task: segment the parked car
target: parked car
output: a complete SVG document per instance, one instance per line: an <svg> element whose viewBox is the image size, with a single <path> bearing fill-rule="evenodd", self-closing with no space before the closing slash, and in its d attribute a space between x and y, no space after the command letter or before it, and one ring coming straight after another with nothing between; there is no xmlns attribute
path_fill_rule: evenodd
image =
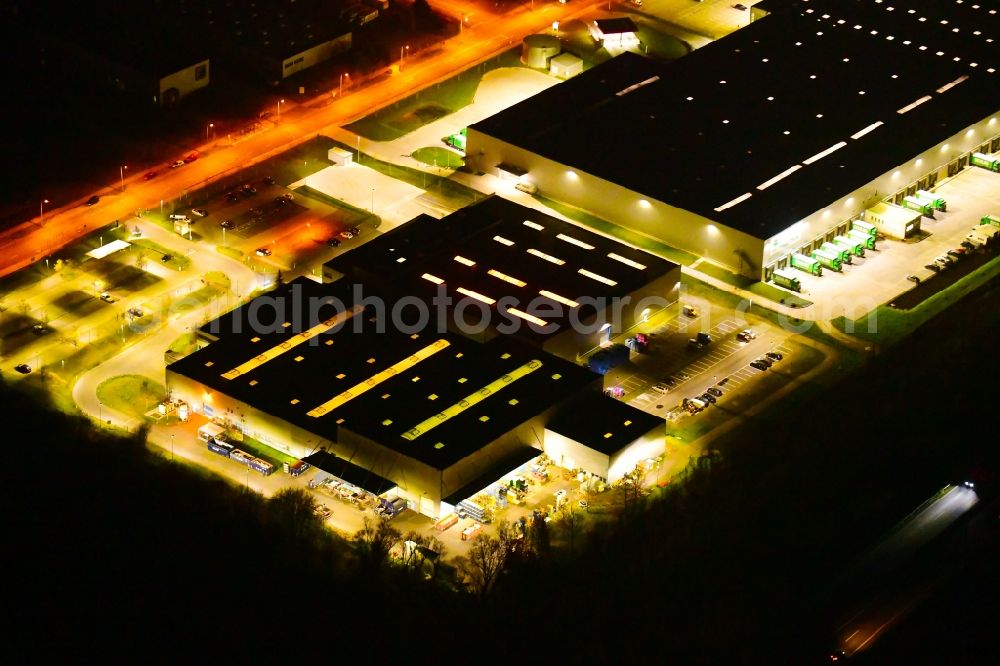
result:
<svg viewBox="0 0 1000 666"><path fill-rule="evenodd" d="M15 366L14 368L18 373L25 374L29 374L31 371L31 367L28 365L23 363Z"/></svg>
<svg viewBox="0 0 1000 666"><path fill-rule="evenodd" d="M738 3L731 6L733 7L731 8L741 11L746 11L748 7L741 3Z"/></svg>
<svg viewBox="0 0 1000 666"><path fill-rule="evenodd" d="M717 402L717 398L713 395L707 392L698 397L703 401L711 404L715 404Z"/></svg>
<svg viewBox="0 0 1000 666"><path fill-rule="evenodd" d="M339 239L335 237L330 237L326 242L328 246L333 247L337 247L341 244Z"/></svg>
<svg viewBox="0 0 1000 666"><path fill-rule="evenodd" d="M938 265L934 264L927 264L929 265L925 265L925 268L935 273L938 273L941 269Z"/></svg>
<svg viewBox="0 0 1000 666"><path fill-rule="evenodd" d="M156 177L159 173L155 171L150 171L145 174L144 173L143 179L147 181L152 179Z"/></svg>
<svg viewBox="0 0 1000 666"><path fill-rule="evenodd" d="M195 152L191 152L193 153L190 153L185 157L183 161L185 164L193 162L197 160L199 155Z"/></svg>
<svg viewBox="0 0 1000 666"><path fill-rule="evenodd" d="M769 368L773 365L773 361L765 356L757 359L755 360Z"/></svg>
<svg viewBox="0 0 1000 666"><path fill-rule="evenodd" d="M743 342L748 342L756 338L756 333L751 329L746 329L741 331L736 334L736 340Z"/></svg>
<svg viewBox="0 0 1000 666"><path fill-rule="evenodd" d="M264 181L266 185L271 186L275 185L275 181L273 177L269 176L268 176L264 178Z"/></svg>
<svg viewBox="0 0 1000 666"><path fill-rule="evenodd" d="M699 312L697 308L689 305L685 305L682 309L683 314L688 317L697 317Z"/></svg>
<svg viewBox="0 0 1000 666"><path fill-rule="evenodd" d="M262 247L255 250L258 257L259 256L264 257L269 256L273 253L269 248Z"/></svg>
<svg viewBox="0 0 1000 666"><path fill-rule="evenodd" d="M947 255L941 255L935 259L935 262L949 266L954 265L955 261L953 258Z"/></svg>
<svg viewBox="0 0 1000 666"><path fill-rule="evenodd" d="M768 366L758 360L750 362L750 366L761 371L764 371L768 369Z"/></svg>
<svg viewBox="0 0 1000 666"><path fill-rule="evenodd" d="M205 217L209 214L207 210L203 208L192 208L192 213L200 217Z"/></svg>
<svg viewBox="0 0 1000 666"><path fill-rule="evenodd" d="M109 303L113 303L116 301L109 292L102 292L100 295L100 300Z"/></svg>
<svg viewBox="0 0 1000 666"><path fill-rule="evenodd" d="M719 389L715 387L711 387L707 389L707 393L709 393L714 396L719 397L723 396L723 392Z"/></svg>
<svg viewBox="0 0 1000 666"><path fill-rule="evenodd" d="M346 229L339 232L338 236L343 239L351 239L355 237L355 233L349 229Z"/></svg>
<svg viewBox="0 0 1000 666"><path fill-rule="evenodd" d="M288 202L289 201L282 196L280 196L275 198L275 203L280 206L286 206Z"/></svg>
<svg viewBox="0 0 1000 666"><path fill-rule="evenodd" d="M672 388L663 382L658 382L653 384L651 388L655 391L662 394L668 393Z"/></svg>
<svg viewBox="0 0 1000 666"><path fill-rule="evenodd" d="M966 240L965 240L961 242L961 246L968 251L972 251L976 249L976 246L972 243Z"/></svg>
<svg viewBox="0 0 1000 666"><path fill-rule="evenodd" d="M957 260L964 258L965 250L963 247L958 249L953 249L948 251L947 254L951 256Z"/></svg>
<svg viewBox="0 0 1000 666"><path fill-rule="evenodd" d="M358 226L354 226L349 228L350 231L356 236L360 235L362 229Z"/></svg>
<svg viewBox="0 0 1000 666"><path fill-rule="evenodd" d="M88 206L92 206L96 205L100 200L100 197L97 195L93 195L86 201L86 205Z"/></svg>
<svg viewBox="0 0 1000 666"><path fill-rule="evenodd" d="M144 314L143 310L137 306L133 306L128 309L127 312L128 315L134 318L138 318L143 316Z"/></svg>
<svg viewBox="0 0 1000 666"><path fill-rule="evenodd" d="M235 228L235 222L231 219L227 219L220 222L220 227L227 230L231 230Z"/></svg>
<svg viewBox="0 0 1000 666"><path fill-rule="evenodd" d="M235 203L239 201L239 195L235 192L228 192L226 196L227 201L231 203Z"/></svg>
<svg viewBox="0 0 1000 666"><path fill-rule="evenodd" d="M165 263L171 261L174 257L170 254L163 254L161 257L161 261Z"/></svg>
<svg viewBox="0 0 1000 666"><path fill-rule="evenodd" d="M43 324L40 323L33 325L32 330L36 335L40 335L44 334L48 332L48 328Z"/></svg>
<svg viewBox="0 0 1000 666"><path fill-rule="evenodd" d="M772 361L779 361L783 360L783 356L780 352L770 351L765 354L766 357Z"/></svg>
<svg viewBox="0 0 1000 666"><path fill-rule="evenodd" d="M185 161L183 160L178 160L173 162L168 166L171 168L177 168L181 167L185 165Z"/></svg>
<svg viewBox="0 0 1000 666"><path fill-rule="evenodd" d="M914 275L908 275L907 274L906 279L914 283L919 285L921 282L920 278Z"/></svg>
<svg viewBox="0 0 1000 666"><path fill-rule="evenodd" d="M697 334L697 340L704 345L708 345L713 341L709 333L702 331Z"/></svg>
<svg viewBox="0 0 1000 666"><path fill-rule="evenodd" d="M256 188L252 184L248 183L241 188L241 192L246 196L251 196L256 194L257 192Z"/></svg>
<svg viewBox="0 0 1000 666"><path fill-rule="evenodd" d="M688 342L688 349L693 350L699 350L703 348L704 344L695 338L691 338Z"/></svg>

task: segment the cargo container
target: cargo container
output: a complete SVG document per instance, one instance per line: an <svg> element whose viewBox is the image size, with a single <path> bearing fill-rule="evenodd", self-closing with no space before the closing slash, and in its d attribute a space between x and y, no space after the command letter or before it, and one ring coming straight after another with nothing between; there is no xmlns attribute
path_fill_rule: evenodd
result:
<svg viewBox="0 0 1000 666"><path fill-rule="evenodd" d="M801 290L801 284L798 278L790 271L783 269L775 269L772 274L772 280L778 285L797 292Z"/></svg>
<svg viewBox="0 0 1000 666"><path fill-rule="evenodd" d="M822 268L819 260L805 255L796 253L790 256L790 264L792 267L818 276L822 275Z"/></svg>
<svg viewBox="0 0 1000 666"><path fill-rule="evenodd" d="M231 454L235 447L229 444L215 439L211 439L207 443L208 450L228 458L231 457Z"/></svg>
<svg viewBox="0 0 1000 666"><path fill-rule="evenodd" d="M878 230L876 226L870 223L860 220L852 220L852 230L857 230L869 234L871 237L876 238L878 234Z"/></svg>
<svg viewBox="0 0 1000 666"><path fill-rule="evenodd" d="M875 250L875 237L862 230L856 229L852 229L847 233L848 238L856 240L864 245L867 250Z"/></svg>
<svg viewBox="0 0 1000 666"><path fill-rule="evenodd" d="M248 463L249 467L265 476L270 475L274 470L274 466L268 462L258 458L252 458Z"/></svg>
<svg viewBox="0 0 1000 666"><path fill-rule="evenodd" d="M851 264L853 253L849 248L843 247L831 242L825 242L821 245L820 249L831 254L833 254L839 257L842 263Z"/></svg>
<svg viewBox="0 0 1000 666"><path fill-rule="evenodd" d="M457 523L459 519L456 513L451 513L434 522L434 529L438 531L442 531L446 530Z"/></svg>
<svg viewBox="0 0 1000 666"><path fill-rule="evenodd" d="M198 438L206 442L216 439L225 441L225 428L219 425L213 423L209 423L200 427L198 431Z"/></svg>
<svg viewBox="0 0 1000 666"><path fill-rule="evenodd" d="M856 256L864 257L865 253L865 246L860 242L843 235L839 235L834 238L834 244L842 245L849 247Z"/></svg>
<svg viewBox="0 0 1000 666"><path fill-rule="evenodd" d="M970 157L970 165L984 168L996 172L1000 172L1000 159L984 153L974 152Z"/></svg>
<svg viewBox="0 0 1000 666"><path fill-rule="evenodd" d="M300 475L310 468L310 465L301 460L297 460L292 463L287 465L287 473L294 478Z"/></svg>
<svg viewBox="0 0 1000 666"><path fill-rule="evenodd" d="M939 196L924 190L917 190L916 196L924 200L929 201L934 208L943 212L947 211L947 205L944 199Z"/></svg>
<svg viewBox="0 0 1000 666"><path fill-rule="evenodd" d="M239 449L234 449L230 453L230 458L238 462L245 464L249 464L251 460L255 457L246 452Z"/></svg>
<svg viewBox="0 0 1000 666"><path fill-rule="evenodd" d="M813 258L819 260L823 267L838 272L842 271L842 262L838 254L834 254L820 250L815 250L812 254Z"/></svg>
<svg viewBox="0 0 1000 666"><path fill-rule="evenodd" d="M934 218L934 209L931 203L913 196L906 196L903 200L903 207L916 211L927 217Z"/></svg>

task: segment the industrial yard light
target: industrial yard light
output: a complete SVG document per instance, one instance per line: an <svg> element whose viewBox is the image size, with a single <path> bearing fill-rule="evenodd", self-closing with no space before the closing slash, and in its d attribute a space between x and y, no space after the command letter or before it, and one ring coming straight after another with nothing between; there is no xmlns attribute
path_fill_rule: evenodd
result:
<svg viewBox="0 0 1000 666"><path fill-rule="evenodd" d="M210 140L209 139L209 134L210 130L214 128L214 123L209 123L206 127L206 141Z"/></svg>
<svg viewBox="0 0 1000 666"><path fill-rule="evenodd" d="M123 175L124 170L127 170L128 167L124 165L123 164L120 168L121 191L124 192L125 188L124 184Z"/></svg>
<svg viewBox="0 0 1000 666"><path fill-rule="evenodd" d="M400 56L399 71L402 71L403 60L404 56L404 49L407 53L409 49L409 45L404 46L401 46L400 51Z"/></svg>
<svg viewBox="0 0 1000 666"><path fill-rule="evenodd" d="M44 205L51 202L47 199L42 199L40 202L40 218L39 225L44 221Z"/></svg>
<svg viewBox="0 0 1000 666"><path fill-rule="evenodd" d="M281 103L282 105L285 101L284 99L280 99L277 104L277 119L280 123Z"/></svg>

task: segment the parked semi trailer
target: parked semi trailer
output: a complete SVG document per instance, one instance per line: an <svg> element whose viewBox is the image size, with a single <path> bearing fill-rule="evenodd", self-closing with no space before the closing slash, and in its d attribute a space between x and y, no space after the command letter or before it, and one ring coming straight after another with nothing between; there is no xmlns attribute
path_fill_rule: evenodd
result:
<svg viewBox="0 0 1000 666"><path fill-rule="evenodd" d="M772 274L772 279L775 284L797 292L801 291L801 282L795 274L785 269L775 269Z"/></svg>
<svg viewBox="0 0 1000 666"><path fill-rule="evenodd" d="M860 220L852 220L852 230L856 230L864 232L868 234L873 238L876 238L878 234L878 230L876 226L870 223Z"/></svg>
<svg viewBox="0 0 1000 666"><path fill-rule="evenodd" d="M931 203L919 198L915 196L906 196L903 200L903 207L919 212L926 217L934 218L934 209Z"/></svg>
<svg viewBox="0 0 1000 666"><path fill-rule="evenodd" d="M839 255L827 252L821 249L813 250L812 257L819 260L822 266L831 270L838 272L842 271L842 262Z"/></svg>
<svg viewBox="0 0 1000 666"><path fill-rule="evenodd" d="M822 268L819 260L802 254L797 253L790 256L790 265L794 268L819 276L822 276Z"/></svg>
<svg viewBox="0 0 1000 666"><path fill-rule="evenodd" d="M865 253L865 245L858 241L842 235L834 237L834 243L848 248L857 256L864 257Z"/></svg>
<svg viewBox="0 0 1000 666"><path fill-rule="evenodd" d="M947 212L947 205L944 199L937 195L924 190L917 190L916 196L924 200L929 201L934 208L943 212Z"/></svg>
<svg viewBox="0 0 1000 666"><path fill-rule="evenodd" d="M848 233L848 238L856 240L864 245L867 250L875 250L875 237L862 230L856 229L851 229Z"/></svg>
<svg viewBox="0 0 1000 666"><path fill-rule="evenodd" d="M838 256L842 263L851 264L852 262L852 257L853 253L850 249L842 247L832 242L825 242L821 245L820 249L831 254Z"/></svg>
<svg viewBox="0 0 1000 666"><path fill-rule="evenodd" d="M1000 159L984 153L974 152L970 157L970 165L976 166L996 172L1000 172Z"/></svg>

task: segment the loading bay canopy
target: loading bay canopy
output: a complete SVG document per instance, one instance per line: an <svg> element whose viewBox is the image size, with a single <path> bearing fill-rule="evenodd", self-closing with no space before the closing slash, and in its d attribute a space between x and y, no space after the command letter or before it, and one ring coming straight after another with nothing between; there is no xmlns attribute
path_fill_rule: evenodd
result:
<svg viewBox="0 0 1000 666"><path fill-rule="evenodd" d="M105 244L86 253L86 256L96 259L102 259L118 251L123 250L129 247L131 243L121 240L115 240L107 244Z"/></svg>

